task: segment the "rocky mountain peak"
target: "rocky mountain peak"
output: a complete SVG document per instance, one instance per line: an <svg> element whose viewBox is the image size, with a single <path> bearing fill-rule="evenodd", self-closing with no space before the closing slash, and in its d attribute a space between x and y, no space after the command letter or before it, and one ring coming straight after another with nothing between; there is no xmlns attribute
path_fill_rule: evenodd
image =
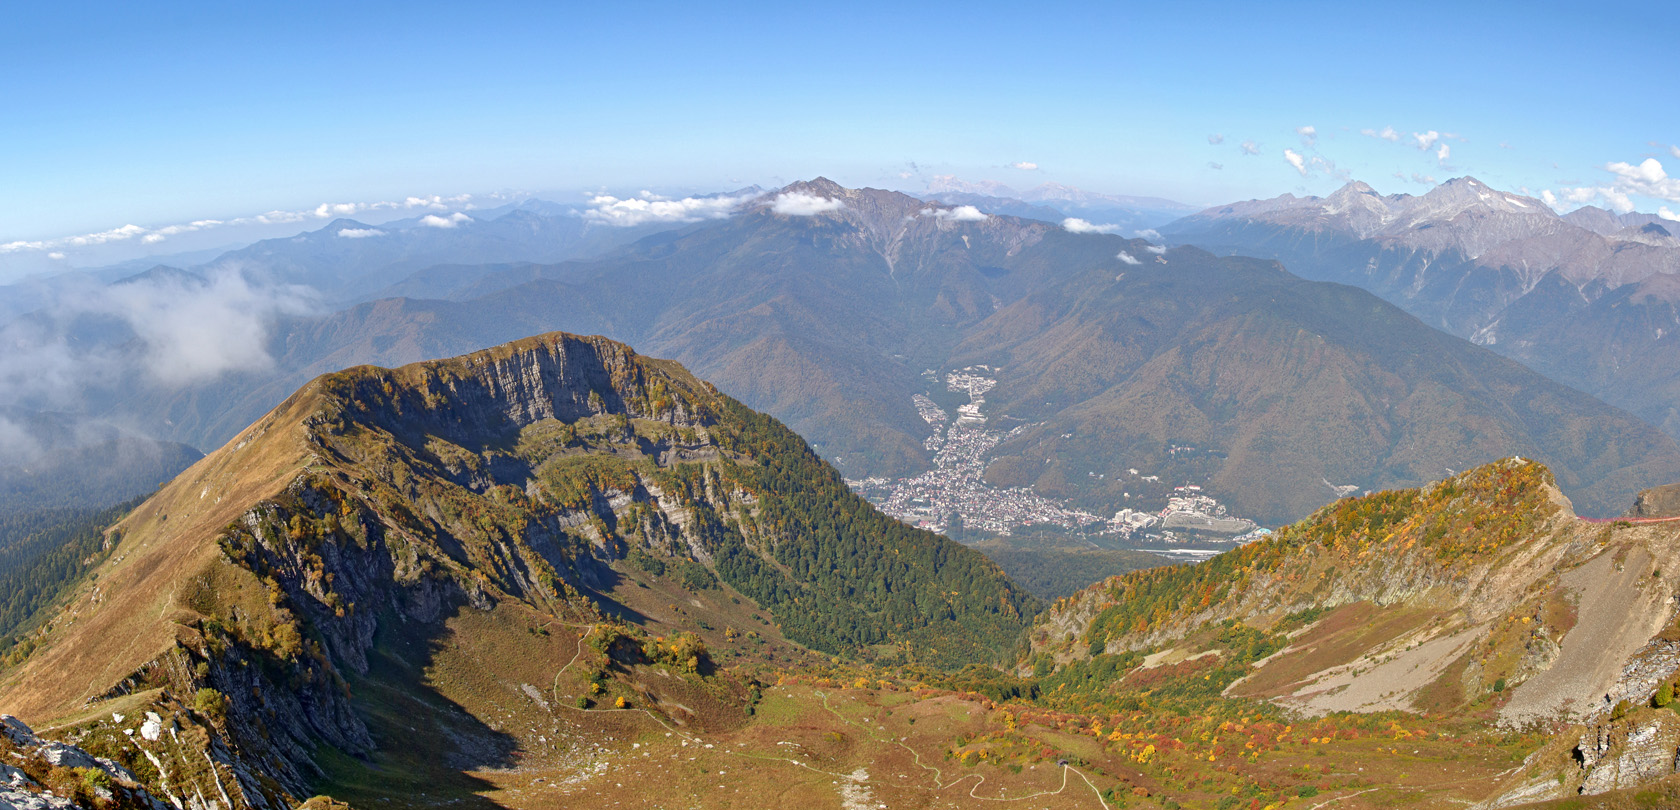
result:
<svg viewBox="0 0 1680 810"><path fill-rule="evenodd" d="M825 177L820 176L808 181L797 181L788 185L781 189L781 193L798 193L830 199L847 196L848 189Z"/></svg>
<svg viewBox="0 0 1680 810"><path fill-rule="evenodd" d="M1483 213L1494 212L1527 215L1556 220L1557 216L1551 208L1535 198L1495 190L1473 177L1465 177L1450 179L1416 199L1408 218L1414 222L1426 219L1449 219L1467 210Z"/></svg>
<svg viewBox="0 0 1680 810"><path fill-rule="evenodd" d="M776 196L764 198L758 207L794 219L817 219L838 220L857 228L857 238L884 258L891 273L906 251L935 250L941 242L939 236L961 228L978 228L965 242L966 248L978 245L974 238L1001 244L1013 249L1035 242L1052 226L1042 222L990 215L969 204L951 204L920 199L897 191L872 188L847 188L825 177L786 185ZM802 211L806 206L784 206L784 200L790 194L840 201L841 207Z"/></svg>

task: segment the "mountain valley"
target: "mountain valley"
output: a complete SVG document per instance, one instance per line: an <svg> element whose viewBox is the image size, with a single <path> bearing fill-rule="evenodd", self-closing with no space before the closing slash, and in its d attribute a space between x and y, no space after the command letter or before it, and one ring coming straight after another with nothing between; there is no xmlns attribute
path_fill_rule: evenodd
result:
<svg viewBox="0 0 1680 810"><path fill-rule="evenodd" d="M1107 520L1122 509L1161 511L1175 486L1198 485L1241 517L1272 525L1300 517L1344 492L1416 484L1514 452L1541 459L1588 514L1619 513L1628 493L1680 478L1680 447L1627 415L1433 330L1368 296L1334 285L1302 281L1267 263L1178 249L920 200L891 191L847 189L820 178L761 196L732 217L662 231L596 260L471 271L479 280L463 300L380 299L325 316L279 316L268 342L272 368L224 373L210 383L167 388L132 380L99 389L93 414L138 423L157 436L209 446L225 440L309 378L357 363L394 365L456 354L556 328L622 339L685 363L743 402L783 419L850 478L914 478L935 466L913 397L928 390L924 373L946 374L979 363L999 369L992 418L1015 434L986 460L989 487L1020 488ZM789 198L821 210L778 213ZM1124 483L1128 468L1160 481Z"/></svg>

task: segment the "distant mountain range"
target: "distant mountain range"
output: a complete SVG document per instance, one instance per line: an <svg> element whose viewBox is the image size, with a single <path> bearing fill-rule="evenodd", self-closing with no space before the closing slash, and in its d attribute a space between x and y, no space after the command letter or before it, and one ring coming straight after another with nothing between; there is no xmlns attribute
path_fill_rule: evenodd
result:
<svg viewBox="0 0 1680 810"><path fill-rule="evenodd" d="M1048 181L1022 192L994 181L967 182L950 175L933 176L920 197L955 205L972 204L984 212L1059 222L1069 216L1084 219L1096 226L1109 226L1114 232L1131 235L1168 223L1196 210L1193 206L1162 198L1096 193Z"/></svg>
<svg viewBox="0 0 1680 810"><path fill-rule="evenodd" d="M1020 430L987 474L996 483L1032 485L1101 514L1163 494L1116 473L1133 467L1174 482L1207 484L1247 514L1270 522L1298 517L1346 490L1412 484L1513 452L1543 459L1585 511L1620 513L1634 491L1680 478L1680 451L1671 439L1628 416L1461 340L1439 334L1372 297L1344 287L1300 280L1269 264L1149 244L870 189L847 189L820 178L763 196L732 217L659 232L592 261L430 269L397 283L456 285L448 300L385 299L322 317L282 317L269 344L275 369L231 374L184 390L115 385L103 395L103 413L128 415L162 437L213 447L316 374L364 362L394 365L462 352L554 328L626 339L685 363L747 403L786 421L849 475L906 475L927 469L926 428L910 398L926 389L925 371L980 361L1001 366L997 416Z"/></svg>
<svg viewBox="0 0 1680 810"><path fill-rule="evenodd" d="M1364 183L1351 183L1325 198L1284 196L1211 208L1159 229L1174 243L1198 245L1213 252L1275 258L1301 277L1356 285L1378 294L1435 326L1501 352L1554 379L1627 409L1676 436L1680 431L1680 319L1680 244L1674 223L1649 214L1618 214L1587 206L1562 217L1540 200L1494 189L1472 178L1457 178L1423 195L1380 195Z"/></svg>

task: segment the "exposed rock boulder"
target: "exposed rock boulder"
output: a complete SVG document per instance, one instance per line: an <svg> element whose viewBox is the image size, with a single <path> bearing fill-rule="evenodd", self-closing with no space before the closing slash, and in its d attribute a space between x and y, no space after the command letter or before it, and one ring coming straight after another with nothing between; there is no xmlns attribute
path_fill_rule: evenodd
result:
<svg viewBox="0 0 1680 810"><path fill-rule="evenodd" d="M1651 488L1637 494L1633 507L1626 513L1626 517L1641 518L1674 517L1680 516L1680 482Z"/></svg>
<svg viewBox="0 0 1680 810"><path fill-rule="evenodd" d="M1664 712L1641 723L1627 724L1614 722L1598 724L1586 730L1575 750L1576 756L1582 768L1588 772L1579 789L1582 794L1592 795L1645 784L1676 772L1677 753L1680 749L1680 717Z"/></svg>

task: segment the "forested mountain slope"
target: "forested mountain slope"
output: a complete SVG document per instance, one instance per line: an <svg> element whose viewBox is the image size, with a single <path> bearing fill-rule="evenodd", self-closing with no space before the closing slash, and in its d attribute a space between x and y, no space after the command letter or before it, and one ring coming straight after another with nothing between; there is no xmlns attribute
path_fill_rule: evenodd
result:
<svg viewBox="0 0 1680 810"><path fill-rule="evenodd" d="M173 795L163 772L213 775L238 806L290 806L328 775L345 779L344 757L386 756L389 701L413 702L447 733L441 749L462 767L500 761L511 742L494 718L511 699L473 678L532 678L524 669L557 659L549 625L588 626L627 667L639 661L668 662L700 679L632 693L652 702L657 688L710 688L719 712L739 711L739 682L709 681L712 655L799 654L800 647L863 660L952 666L1007 657L1038 604L977 552L886 518L860 499L792 431L722 395L672 362L648 359L606 339L551 333L460 358L388 369L359 367L319 378L163 489L119 525L114 548L65 609L29 640L30 654L0 674L0 706L29 720L68 719L91 746L122 729L116 717L150 710L187 729L173 747L139 746L164 763L156 767L120 737L112 749L163 795ZM506 659L462 649L490 642L541 646L543 656ZM436 675L456 666L473 670L467 684ZM694 697L667 697L697 711Z"/></svg>

